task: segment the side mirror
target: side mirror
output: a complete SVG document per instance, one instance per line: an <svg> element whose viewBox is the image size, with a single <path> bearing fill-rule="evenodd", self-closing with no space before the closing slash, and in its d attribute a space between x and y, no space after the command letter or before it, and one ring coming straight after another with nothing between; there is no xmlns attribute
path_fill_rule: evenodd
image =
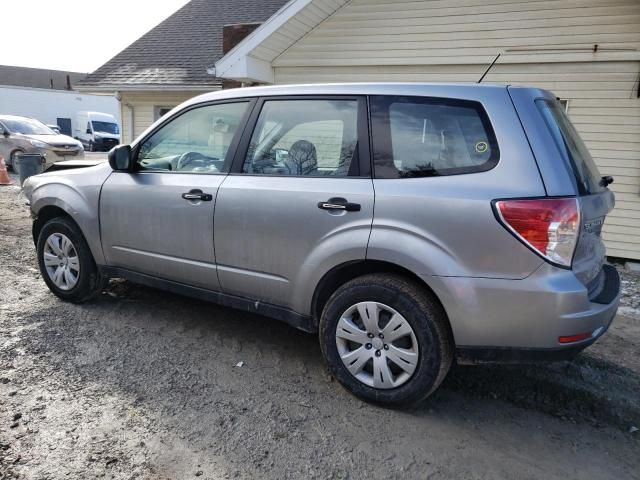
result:
<svg viewBox="0 0 640 480"><path fill-rule="evenodd" d="M0 126L0 134L4 136L5 137L9 137L10 135L9 131L5 130L4 128Z"/></svg>
<svg viewBox="0 0 640 480"><path fill-rule="evenodd" d="M90 128L89 128L86 130L86 134L90 134L88 135L92 134L92 132Z"/></svg>
<svg viewBox="0 0 640 480"><path fill-rule="evenodd" d="M113 148L108 154L108 159L109 163L113 170L118 171L126 171L130 170L132 161L131 158L131 147L128 145L120 145Z"/></svg>

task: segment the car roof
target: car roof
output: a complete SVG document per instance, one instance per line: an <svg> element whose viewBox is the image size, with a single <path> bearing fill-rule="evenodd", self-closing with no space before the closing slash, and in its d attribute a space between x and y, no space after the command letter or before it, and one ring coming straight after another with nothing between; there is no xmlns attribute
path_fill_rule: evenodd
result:
<svg viewBox="0 0 640 480"><path fill-rule="evenodd" d="M293 95L396 95L419 96L464 97L472 99L476 96L485 96L499 92L503 95L508 86L504 84L450 83L383 83L378 82L374 83L334 83L264 86L229 89L204 94L193 98L187 104L236 98L264 96Z"/></svg>

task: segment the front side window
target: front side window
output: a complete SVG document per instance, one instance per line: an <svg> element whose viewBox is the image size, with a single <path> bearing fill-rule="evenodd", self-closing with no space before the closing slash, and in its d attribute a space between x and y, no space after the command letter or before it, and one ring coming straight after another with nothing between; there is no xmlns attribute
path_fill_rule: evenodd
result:
<svg viewBox="0 0 640 480"><path fill-rule="evenodd" d="M199 173L214 173L227 172L231 159L226 157L235 134L241 124L248 107L248 102L239 102L206 106L189 110L170 121L141 144L138 151L137 162L141 170L146 170Z"/></svg>
<svg viewBox="0 0 640 480"><path fill-rule="evenodd" d="M371 98L371 111L375 174L376 178L403 178L448 175L486 171L495 166L499 157L498 145L486 114L479 103L468 101L412 97L375 96Z"/></svg>
<svg viewBox="0 0 640 480"><path fill-rule="evenodd" d="M243 167L243 173L256 174L305 176L348 176L352 167L357 167L357 122L358 102L354 100L266 100L263 106L251 139Z"/></svg>

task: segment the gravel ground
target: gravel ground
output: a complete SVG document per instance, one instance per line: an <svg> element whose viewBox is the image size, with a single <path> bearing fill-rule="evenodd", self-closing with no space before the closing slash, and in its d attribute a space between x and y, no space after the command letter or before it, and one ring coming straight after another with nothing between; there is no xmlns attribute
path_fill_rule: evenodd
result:
<svg viewBox="0 0 640 480"><path fill-rule="evenodd" d="M0 479L187 479L379 478L464 479L640 479L640 434L631 427L640 427L640 358L639 277L625 273L623 307L610 332L573 362L534 367L456 367L435 396L420 407L402 411L386 410L363 403L344 391L325 371L316 338L264 318L114 280L97 300L80 306L63 303L49 293L37 270L28 213L17 187L0 187Z"/></svg>

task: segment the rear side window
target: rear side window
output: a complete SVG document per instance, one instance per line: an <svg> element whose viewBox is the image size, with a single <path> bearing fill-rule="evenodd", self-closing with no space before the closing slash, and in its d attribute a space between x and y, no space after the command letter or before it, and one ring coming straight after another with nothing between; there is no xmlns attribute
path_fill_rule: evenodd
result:
<svg viewBox="0 0 640 480"><path fill-rule="evenodd" d="M375 178L403 178L450 175L481 172L491 169L497 164L499 157L499 150L492 127L484 110L478 102L445 99L414 97L375 96L371 98L371 112Z"/></svg>
<svg viewBox="0 0 640 480"><path fill-rule="evenodd" d="M540 99L535 101L552 135L560 153L571 169L575 176L580 194L594 193L606 189L600 184L601 176L595 163L578 133L566 114L562 105L556 101Z"/></svg>

